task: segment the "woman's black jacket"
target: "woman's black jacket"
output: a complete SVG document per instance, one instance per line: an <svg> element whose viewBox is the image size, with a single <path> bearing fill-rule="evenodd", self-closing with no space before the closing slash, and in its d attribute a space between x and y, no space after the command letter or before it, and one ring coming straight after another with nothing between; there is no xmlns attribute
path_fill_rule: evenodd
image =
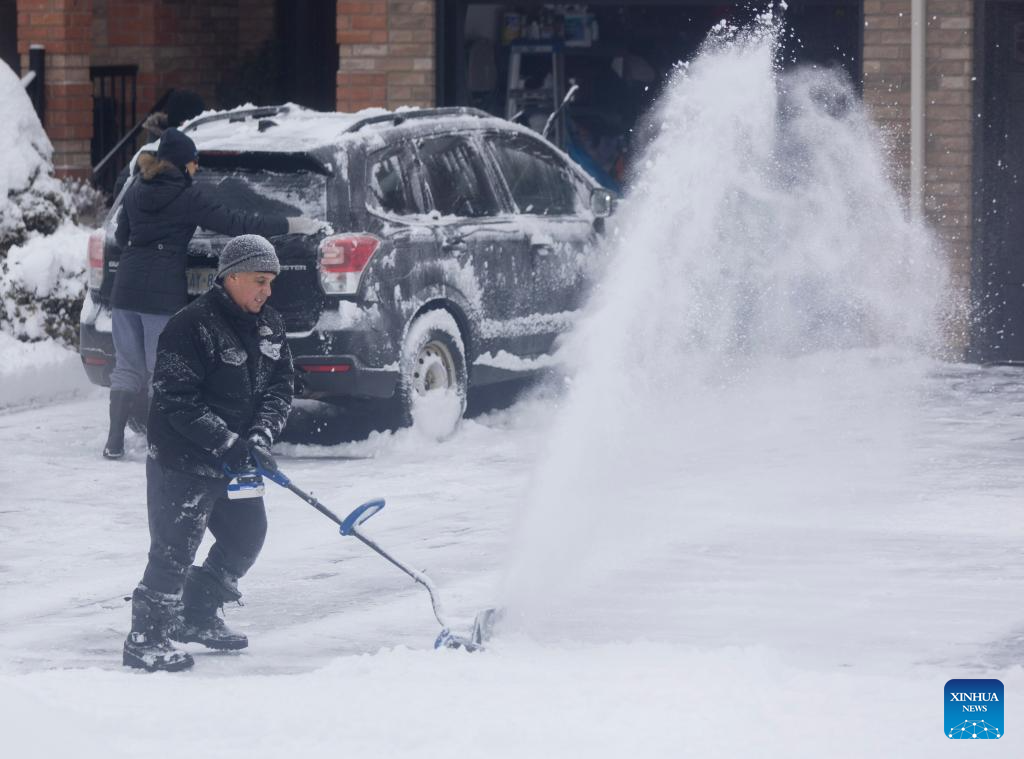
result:
<svg viewBox="0 0 1024 759"><path fill-rule="evenodd" d="M192 183L190 178L169 162L156 159L154 155L141 153L138 160L140 174L126 192L115 234L121 252L112 293L112 305L117 308L152 314L172 314L187 304L187 247L197 227L232 236L251 233L268 237L287 233L289 223L283 215L266 215L229 208L221 204L206 190Z"/></svg>

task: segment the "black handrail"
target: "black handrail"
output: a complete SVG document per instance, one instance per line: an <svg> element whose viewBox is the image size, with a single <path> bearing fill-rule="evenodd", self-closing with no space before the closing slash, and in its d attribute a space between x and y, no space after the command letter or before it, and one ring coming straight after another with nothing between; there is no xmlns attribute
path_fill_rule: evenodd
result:
<svg viewBox="0 0 1024 759"><path fill-rule="evenodd" d="M150 109L144 117L138 121L98 163L93 167L92 174L94 179L101 173L106 166L122 149L127 143L134 139L142 128L147 118L154 113L163 109L164 106L174 91L173 89L169 89L163 95Z"/></svg>
<svg viewBox="0 0 1024 759"><path fill-rule="evenodd" d="M40 121L45 124L45 46L37 44L31 44L29 52L29 66L32 77L28 85L27 90L33 104L34 109Z"/></svg>

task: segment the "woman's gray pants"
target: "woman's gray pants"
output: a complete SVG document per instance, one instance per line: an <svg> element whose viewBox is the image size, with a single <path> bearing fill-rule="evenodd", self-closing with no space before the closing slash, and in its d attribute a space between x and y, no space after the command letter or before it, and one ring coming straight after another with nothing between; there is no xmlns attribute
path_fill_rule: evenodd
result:
<svg viewBox="0 0 1024 759"><path fill-rule="evenodd" d="M111 390L135 393L148 390L148 385L155 366L158 338L169 320L170 315L144 313L116 308L112 309L112 329L115 354L115 366L111 376Z"/></svg>

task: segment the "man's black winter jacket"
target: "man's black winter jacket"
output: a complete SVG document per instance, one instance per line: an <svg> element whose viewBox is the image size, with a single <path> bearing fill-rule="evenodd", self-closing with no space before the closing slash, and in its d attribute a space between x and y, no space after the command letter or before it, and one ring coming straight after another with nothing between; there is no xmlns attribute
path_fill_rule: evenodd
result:
<svg viewBox="0 0 1024 759"><path fill-rule="evenodd" d="M284 427L290 410L293 391L293 366L282 317L268 305L257 315L241 310L219 283L172 317L160 336L153 380L153 400L148 425L149 455L168 468L209 477L224 477L222 457L239 436L247 437L257 432L274 442Z"/></svg>
<svg viewBox="0 0 1024 759"><path fill-rule="evenodd" d="M141 175L127 191L119 218L115 236L123 251L118 266L112 296L112 305L116 308L154 314L172 314L187 304L186 270L188 245L197 227L233 236L250 233L272 236L288 233L286 216L264 215L229 208L221 204L206 191L192 183L191 178L166 161L158 161L154 155L141 153L138 160Z"/></svg>

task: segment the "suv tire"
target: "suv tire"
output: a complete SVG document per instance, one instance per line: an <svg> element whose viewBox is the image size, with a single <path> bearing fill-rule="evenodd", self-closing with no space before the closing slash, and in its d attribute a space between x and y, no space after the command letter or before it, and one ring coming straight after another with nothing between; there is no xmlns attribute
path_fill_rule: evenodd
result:
<svg viewBox="0 0 1024 759"><path fill-rule="evenodd" d="M456 321L448 311L437 309L418 315L411 323L405 336L400 363L399 393L403 425L415 426L431 437L441 440L450 436L457 428L466 409L468 378L463 339Z"/></svg>

